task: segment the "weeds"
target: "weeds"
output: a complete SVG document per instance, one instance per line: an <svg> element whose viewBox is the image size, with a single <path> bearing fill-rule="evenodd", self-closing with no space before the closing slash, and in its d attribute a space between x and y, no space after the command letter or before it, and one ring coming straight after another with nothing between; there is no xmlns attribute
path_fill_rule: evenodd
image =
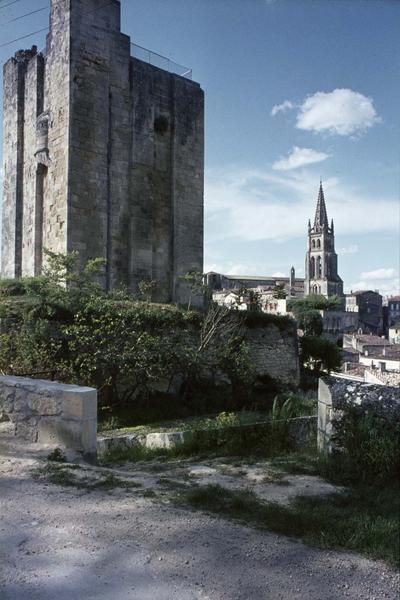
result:
<svg viewBox="0 0 400 600"><path fill-rule="evenodd" d="M36 479L44 478L51 483L65 487L74 487L78 489L84 489L88 491L103 490L107 491L117 488L123 488L127 489L143 487L140 483L130 480L124 480L111 473L103 475L98 479L94 479L81 475L76 475L79 469L79 465L68 465L62 466L53 464L49 464L44 467L33 470L33 477Z"/></svg>
<svg viewBox="0 0 400 600"><path fill-rule="evenodd" d="M62 450L59 448L55 448L52 452L51 451L47 457L47 460L52 462L65 463L66 461L66 457Z"/></svg>

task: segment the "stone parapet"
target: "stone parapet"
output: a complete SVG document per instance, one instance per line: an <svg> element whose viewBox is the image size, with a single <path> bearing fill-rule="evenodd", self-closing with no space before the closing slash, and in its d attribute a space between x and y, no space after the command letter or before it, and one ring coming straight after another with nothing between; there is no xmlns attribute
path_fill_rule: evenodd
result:
<svg viewBox="0 0 400 600"><path fill-rule="evenodd" d="M58 383L49 381L10 376L1 376L0 381L0 414L6 415L14 425L15 435L28 441L60 446L81 452L88 457L95 457L96 453L97 433L97 391L92 388Z"/></svg>
<svg viewBox="0 0 400 600"><path fill-rule="evenodd" d="M336 428L336 423L343 417L343 412L347 406L355 406L368 413L390 420L400 420L400 396L398 388L389 386L372 384L340 377L327 376L319 379L318 404L318 447L320 451L330 453L334 448L333 440Z"/></svg>

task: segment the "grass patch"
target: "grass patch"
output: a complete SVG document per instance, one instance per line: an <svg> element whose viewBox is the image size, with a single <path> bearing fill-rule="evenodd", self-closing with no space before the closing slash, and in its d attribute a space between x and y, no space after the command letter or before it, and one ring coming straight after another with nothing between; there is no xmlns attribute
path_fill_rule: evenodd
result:
<svg viewBox="0 0 400 600"><path fill-rule="evenodd" d="M130 480L125 480L118 477L111 473L106 474L97 479L77 475L76 470L80 468L77 464L76 466L67 465L50 464L34 470L32 475L36 479L45 479L53 484L65 487L74 487L78 489L84 489L88 491L103 490L105 491L117 488L122 488L129 489L143 487L140 483Z"/></svg>
<svg viewBox="0 0 400 600"><path fill-rule="evenodd" d="M225 412L217 414L212 414L155 422L147 424L143 424L133 427L115 428L116 421L112 419L99 424L99 430L107 436L107 432L118 431L118 433L145 435L156 432L191 431L209 429L213 429L232 426L248 425L263 422L267 422L271 417L270 413L265 411L243 411L237 412Z"/></svg>
<svg viewBox="0 0 400 600"><path fill-rule="evenodd" d="M248 460L278 456L294 451L295 447L295 441L289 434L289 425L287 419L277 420L270 420L263 423L257 423L244 426L231 424L224 427L215 427L199 430L193 430L184 443L180 444L170 449L149 449L138 444L126 449L117 449L104 455L101 459L102 464L129 462L147 461L156 459L162 461L187 458L208 459L219 457L232 457L236 459L244 457Z"/></svg>
<svg viewBox="0 0 400 600"><path fill-rule="evenodd" d="M398 516L400 511L400 498L398 486L381 489L361 487L354 488L345 493L339 493L321 497L297 497L289 507L261 501L250 491L234 491L225 489L217 484L183 491L175 498L178 503L189 505L194 508L240 520L248 525L282 534L299 538L308 544L324 548L336 548L354 551L373 559L381 559L392 565L400 566L399 552L400 529Z"/></svg>

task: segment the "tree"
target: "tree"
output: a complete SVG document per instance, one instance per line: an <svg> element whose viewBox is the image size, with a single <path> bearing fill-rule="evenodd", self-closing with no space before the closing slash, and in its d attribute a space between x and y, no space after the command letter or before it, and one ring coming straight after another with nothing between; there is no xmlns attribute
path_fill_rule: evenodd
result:
<svg viewBox="0 0 400 600"><path fill-rule="evenodd" d="M277 284L274 289L273 293L273 297L276 299L286 299L287 297L287 293L285 287L286 286L282 283L283 284Z"/></svg>
<svg viewBox="0 0 400 600"><path fill-rule="evenodd" d="M301 362L304 366L313 370L314 374L318 376L321 370L326 370L329 374L332 370L339 371L341 367L342 357L341 352L337 345L326 338L315 336L305 336L300 339L300 358Z"/></svg>
<svg viewBox="0 0 400 600"><path fill-rule="evenodd" d="M302 330L306 336L320 336L323 331L323 321L321 315L319 311L314 309L310 309L307 307L300 305L293 310L296 319L298 324L298 328Z"/></svg>
<svg viewBox="0 0 400 600"><path fill-rule="evenodd" d="M187 309L190 310L193 296L200 296L204 298L208 301L212 296L212 292L210 288L204 283L204 275L200 272L195 271L191 271L180 277L180 279L190 285L190 292Z"/></svg>

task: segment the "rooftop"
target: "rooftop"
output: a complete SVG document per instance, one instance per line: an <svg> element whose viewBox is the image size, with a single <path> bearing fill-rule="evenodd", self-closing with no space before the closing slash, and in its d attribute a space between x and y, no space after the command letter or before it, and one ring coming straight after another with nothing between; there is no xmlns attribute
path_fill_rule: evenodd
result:
<svg viewBox="0 0 400 600"><path fill-rule="evenodd" d="M135 58L169 72L191 80L192 78L192 69L179 64L162 55L136 44L131 43L132 55Z"/></svg>
<svg viewBox="0 0 400 600"><path fill-rule="evenodd" d="M391 345L391 343L386 339L379 336L362 334L357 335L357 334L353 336L351 337L353 337L359 342L372 345L373 346L384 346Z"/></svg>

